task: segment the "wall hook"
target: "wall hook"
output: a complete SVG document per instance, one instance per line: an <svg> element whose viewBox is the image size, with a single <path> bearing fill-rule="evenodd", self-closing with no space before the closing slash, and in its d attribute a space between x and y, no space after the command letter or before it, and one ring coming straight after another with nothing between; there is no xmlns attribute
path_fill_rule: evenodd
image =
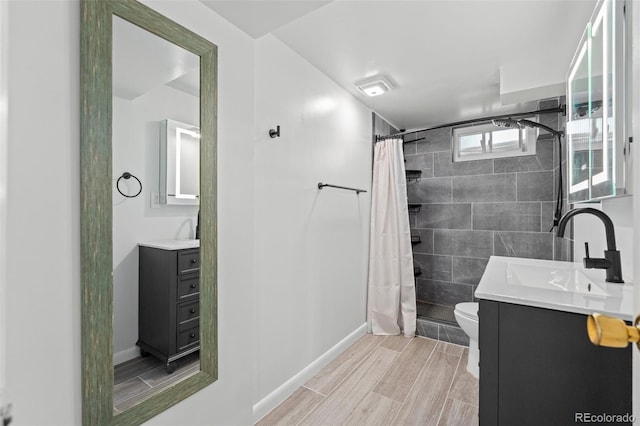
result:
<svg viewBox="0 0 640 426"><path fill-rule="evenodd" d="M274 129L270 129L269 132L269 136L272 138L280 137L280 126L278 125L274 131Z"/></svg>

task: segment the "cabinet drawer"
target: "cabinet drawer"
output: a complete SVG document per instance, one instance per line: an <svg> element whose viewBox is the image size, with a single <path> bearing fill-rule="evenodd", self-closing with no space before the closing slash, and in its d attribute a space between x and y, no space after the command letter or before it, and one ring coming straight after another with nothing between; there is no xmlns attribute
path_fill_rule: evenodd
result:
<svg viewBox="0 0 640 426"><path fill-rule="evenodd" d="M177 280L177 289L178 301L181 301L193 298L198 296L199 292L199 276L200 275L196 274L191 276L179 277Z"/></svg>
<svg viewBox="0 0 640 426"><path fill-rule="evenodd" d="M182 351L190 346L196 345L199 341L199 326L194 327L178 333L177 338L177 345L178 351Z"/></svg>
<svg viewBox="0 0 640 426"><path fill-rule="evenodd" d="M178 274L181 275L189 273L197 272L200 268L199 249L194 250L183 250L178 253Z"/></svg>
<svg viewBox="0 0 640 426"><path fill-rule="evenodd" d="M178 324L182 323L189 320L194 319L199 317L199 301L197 300L192 302L184 303L179 304L177 308L177 320Z"/></svg>

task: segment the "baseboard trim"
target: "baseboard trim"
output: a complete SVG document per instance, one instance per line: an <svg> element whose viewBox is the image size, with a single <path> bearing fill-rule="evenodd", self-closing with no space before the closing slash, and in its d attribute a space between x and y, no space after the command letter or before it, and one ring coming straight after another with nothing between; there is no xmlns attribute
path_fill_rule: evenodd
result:
<svg viewBox="0 0 640 426"><path fill-rule="evenodd" d="M362 336L366 334L367 324L365 323L359 327L323 354L268 395L253 406L253 414L254 424L280 404L295 392L300 387Z"/></svg>
<svg viewBox="0 0 640 426"><path fill-rule="evenodd" d="M115 353L114 352L113 361L114 366L130 360L135 358L139 356L139 348L136 346L134 346L119 352Z"/></svg>

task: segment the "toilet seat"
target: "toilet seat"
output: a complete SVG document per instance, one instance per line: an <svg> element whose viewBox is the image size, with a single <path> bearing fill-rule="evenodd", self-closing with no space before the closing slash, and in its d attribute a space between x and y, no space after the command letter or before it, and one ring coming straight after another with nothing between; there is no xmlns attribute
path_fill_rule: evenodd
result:
<svg viewBox="0 0 640 426"><path fill-rule="evenodd" d="M462 316L474 321L478 321L478 310L479 304L476 302L462 302L464 303L459 303L455 305L455 311Z"/></svg>

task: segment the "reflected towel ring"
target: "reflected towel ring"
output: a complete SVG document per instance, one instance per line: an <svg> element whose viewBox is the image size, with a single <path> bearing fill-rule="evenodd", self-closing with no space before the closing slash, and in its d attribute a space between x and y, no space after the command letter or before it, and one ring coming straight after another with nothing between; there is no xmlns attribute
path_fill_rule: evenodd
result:
<svg viewBox="0 0 640 426"><path fill-rule="evenodd" d="M128 172L124 172L118 179L116 185L116 187L119 193L125 197L130 198L134 198L141 194L142 189L142 185L140 180L135 176ZM125 194L120 190L119 185L121 179L123 179L127 180L133 178L137 181L140 187L139 191L134 195L129 195Z"/></svg>

